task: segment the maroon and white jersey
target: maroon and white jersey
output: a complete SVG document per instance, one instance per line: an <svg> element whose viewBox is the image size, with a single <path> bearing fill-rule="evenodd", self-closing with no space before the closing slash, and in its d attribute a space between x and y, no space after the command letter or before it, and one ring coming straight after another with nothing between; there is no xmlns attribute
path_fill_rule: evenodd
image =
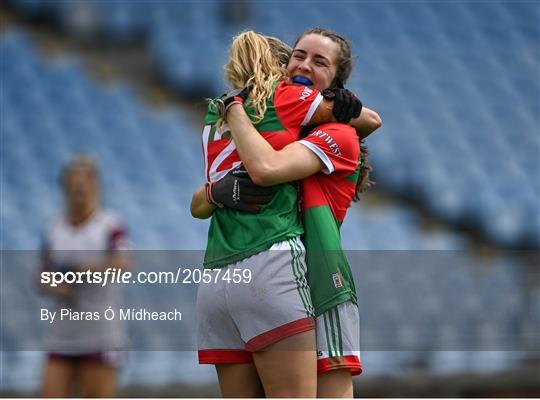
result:
<svg viewBox="0 0 540 400"><path fill-rule="evenodd" d="M109 211L97 209L83 224L75 226L70 223L65 216L58 217L50 226L45 235L43 243L43 249L52 251L61 250L101 251L114 250L128 250L130 247L127 240L126 231L119 219L115 214Z"/></svg>
<svg viewBox="0 0 540 400"><path fill-rule="evenodd" d="M104 317L104 311L111 307L117 315L122 303L121 284L97 284L77 283L72 285L72 296L54 298L56 304L50 308L58 313L53 324L45 323L45 347L48 351L60 354L80 354L111 350L119 350L127 347L128 341L124 323L117 318L108 322ZM80 268L89 263L97 265L106 261L110 256L112 251L128 250L129 246L125 230L121 222L112 212L98 209L84 222L74 227L63 215L54 220L44 234L42 249L47 269L66 272L73 266ZM99 314L99 320L60 320L60 309L70 309L73 314L78 313L82 315Z"/></svg>

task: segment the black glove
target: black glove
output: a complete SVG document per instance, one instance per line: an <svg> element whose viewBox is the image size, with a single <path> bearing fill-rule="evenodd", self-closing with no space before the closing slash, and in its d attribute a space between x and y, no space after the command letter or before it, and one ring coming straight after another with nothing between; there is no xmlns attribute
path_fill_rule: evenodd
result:
<svg viewBox="0 0 540 400"><path fill-rule="evenodd" d="M218 112L218 116L225 119L228 109L234 104L244 104L248 97L252 86L247 86L241 89L235 89L230 91L217 100Z"/></svg>
<svg viewBox="0 0 540 400"><path fill-rule="evenodd" d="M206 195L207 201L220 207L225 207L254 214L260 212L261 206L268 203L272 196L272 187L262 187L254 184L246 171L243 167L239 167L230 172L218 182L206 184Z"/></svg>
<svg viewBox="0 0 540 400"><path fill-rule="evenodd" d="M337 121L343 123L349 123L351 119L356 118L360 115L363 106L361 101L357 98L355 94L346 89L336 88L330 88L320 92L325 99L334 101L333 110L333 114Z"/></svg>

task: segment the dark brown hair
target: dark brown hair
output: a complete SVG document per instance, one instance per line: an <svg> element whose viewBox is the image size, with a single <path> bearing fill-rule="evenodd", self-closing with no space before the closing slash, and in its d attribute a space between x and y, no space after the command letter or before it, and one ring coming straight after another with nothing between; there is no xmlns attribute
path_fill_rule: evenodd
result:
<svg viewBox="0 0 540 400"><path fill-rule="evenodd" d="M364 193L376 183L370 180L370 174L373 169L369 162L368 156L369 154L368 148L365 145L363 140L360 140L360 155L359 166L360 170L356 185L355 195L353 198L354 202L360 200L362 194Z"/></svg>
<svg viewBox="0 0 540 400"><path fill-rule="evenodd" d="M352 58L350 45L347 39L336 33L327 29L318 27L307 30L301 34L294 44L294 48L302 38L310 34L316 34L330 39L339 45L339 51L336 61L336 74L332 82L331 87L343 88L352 71ZM358 201L361 195L374 185L374 182L370 180L370 175L372 168L369 162L368 157L369 151L360 139L360 154L359 167L360 169L356 185L355 195L353 200Z"/></svg>

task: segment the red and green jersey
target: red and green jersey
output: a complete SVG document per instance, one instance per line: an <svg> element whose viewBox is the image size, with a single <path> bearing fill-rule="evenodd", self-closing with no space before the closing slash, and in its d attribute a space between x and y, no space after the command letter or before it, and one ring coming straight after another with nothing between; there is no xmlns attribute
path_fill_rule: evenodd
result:
<svg viewBox="0 0 540 400"><path fill-rule="evenodd" d="M295 184L288 183L276 186L271 201L257 214L250 214L226 208L215 209L210 226L204 264L207 268L219 267L236 262L270 248L273 244L302 234L303 228L297 206L297 188ZM308 123L323 98L318 91L307 87L280 82L276 85L273 95L267 100L267 109L262 121L255 125L258 132L271 144L274 149L279 150L297 139L301 127ZM220 180L231 170L242 164L229 130L225 124L216 130L217 114L210 105L204 121L203 140L203 149L205 160L205 173L208 182L215 182ZM248 114L254 113L249 99L245 108Z"/></svg>
<svg viewBox="0 0 540 400"><path fill-rule="evenodd" d="M354 129L348 125L336 123L329 123L318 126L299 142L311 149L321 160L325 166L322 171L302 181L304 240L308 269L308 281L317 316L345 301L357 301L355 286L350 267L341 245L340 228L353 197L360 168L359 162L360 152L359 140Z"/></svg>

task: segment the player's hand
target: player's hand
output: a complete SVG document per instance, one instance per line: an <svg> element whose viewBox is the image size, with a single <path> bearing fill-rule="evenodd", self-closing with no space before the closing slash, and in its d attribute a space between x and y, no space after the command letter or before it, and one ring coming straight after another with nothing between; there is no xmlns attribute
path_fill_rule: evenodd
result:
<svg viewBox="0 0 540 400"><path fill-rule="evenodd" d="M230 172L218 182L206 184L206 193L207 201L220 207L225 207L254 214L260 212L262 205L266 204L271 200L272 194L272 187L262 187L254 184L246 171L243 167L239 167Z"/></svg>
<svg viewBox="0 0 540 400"><path fill-rule="evenodd" d="M355 94L346 89L340 88L332 88L323 90L321 93L325 99L334 101L333 110L333 114L337 121L343 123L349 123L351 119L356 118L360 115L363 106L361 101L357 98Z"/></svg>
<svg viewBox="0 0 540 400"><path fill-rule="evenodd" d="M241 89L236 89L232 90L217 100L218 110L218 114L220 118L226 119L226 115L229 108L234 104L244 104L248 97L251 90L251 86L247 86Z"/></svg>

